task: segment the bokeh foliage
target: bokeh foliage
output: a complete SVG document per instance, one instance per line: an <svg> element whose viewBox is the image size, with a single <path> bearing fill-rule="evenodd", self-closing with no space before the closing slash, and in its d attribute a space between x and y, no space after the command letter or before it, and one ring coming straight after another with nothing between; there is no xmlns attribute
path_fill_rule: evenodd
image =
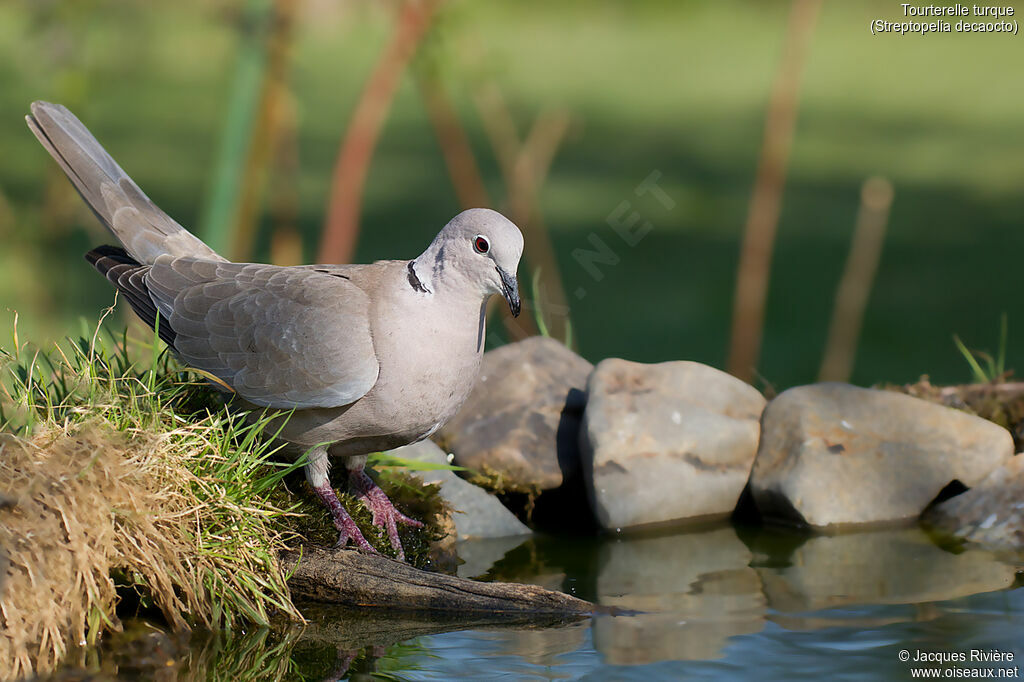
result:
<svg viewBox="0 0 1024 682"><path fill-rule="evenodd" d="M455 0L437 22L444 41L445 77L478 151L487 143L468 91L481 74L500 83L514 112L525 122L546 105L565 105L575 121L539 196L569 295L579 349L592 361L611 355L646 361L688 358L722 366L726 355L737 252L762 132L764 110L789 9L787 2L535 2L472 3ZM825 3L804 75L798 123L779 229L760 374L778 388L814 379L834 293L853 227L861 183L870 174L889 178L896 191L885 250L867 315L853 380L860 383L912 381L925 372L936 382L969 380L969 371L951 340L957 333L969 347L995 349L1001 313L1009 314L1008 367L1024 367L1024 345L1016 342L1020 284L1016 264L1024 250L1024 92L1019 88L1020 38L1002 35L871 36L867 25L872 17L897 18L898 2ZM79 314L90 318L112 299L108 287L80 261L80 254L106 237L20 121L31 99L52 99L71 105L154 200L185 225L197 225L205 203L235 67L241 1L145 3L128 0L0 4L0 230L0 302L22 313L22 331L36 338L60 338ZM365 80L391 30L390 8L377 3L306 1L297 27L291 82L298 118L298 216L307 258L312 258L322 222L336 147ZM405 75L370 168L357 260L414 256L458 207L418 92ZM624 200L655 227L636 247L625 247L605 221ZM596 283L572 256L598 234L621 258ZM633 191L654 169L677 206L670 211ZM495 160L480 154L485 182L494 196L502 196ZM254 253L267 257L270 225L265 219ZM0 318L0 334L11 327L12 315Z"/></svg>

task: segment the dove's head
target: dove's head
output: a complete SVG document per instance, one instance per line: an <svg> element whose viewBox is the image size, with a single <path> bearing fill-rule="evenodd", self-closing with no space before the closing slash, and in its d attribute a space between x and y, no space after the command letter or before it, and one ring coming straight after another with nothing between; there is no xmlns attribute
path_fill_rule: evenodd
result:
<svg viewBox="0 0 1024 682"><path fill-rule="evenodd" d="M522 233L512 222L496 211L478 208L464 211L453 218L436 237L427 251L413 262L416 274L422 281L425 275L432 282L441 277L455 276L466 281L462 285L478 286L482 295L501 294L506 298L513 315L518 316L521 306L516 275L524 243Z"/></svg>

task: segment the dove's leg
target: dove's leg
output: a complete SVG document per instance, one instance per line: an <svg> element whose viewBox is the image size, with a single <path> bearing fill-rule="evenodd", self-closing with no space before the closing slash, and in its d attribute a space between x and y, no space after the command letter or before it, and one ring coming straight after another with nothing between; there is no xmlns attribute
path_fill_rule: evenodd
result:
<svg viewBox="0 0 1024 682"><path fill-rule="evenodd" d="M320 447L311 451L305 468L305 472L307 480L322 502L329 510L334 524L339 533L337 547L344 547L350 538L361 549L376 552L364 537L353 520L340 503L330 483L328 472L330 465L326 447Z"/></svg>
<svg viewBox="0 0 1024 682"><path fill-rule="evenodd" d="M404 561L405 557L397 532L397 523L417 527L423 527L422 523L408 517L397 510L385 494L364 471L366 457L351 457L346 460L346 467L348 471L350 487L372 513L374 525L382 528L386 531L392 546L395 550L398 559Z"/></svg>

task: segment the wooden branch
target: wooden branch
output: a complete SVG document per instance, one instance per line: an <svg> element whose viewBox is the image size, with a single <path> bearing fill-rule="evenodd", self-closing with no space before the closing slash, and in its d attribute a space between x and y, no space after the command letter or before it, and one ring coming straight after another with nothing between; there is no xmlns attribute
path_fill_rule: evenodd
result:
<svg viewBox="0 0 1024 682"><path fill-rule="evenodd" d="M739 258L732 324L732 336L727 370L748 383L754 378L759 359L764 323L764 315L774 244L777 230L789 154L791 148L797 112L800 80L814 27L822 0L793 0L780 66L773 87L765 122L764 137Z"/></svg>
<svg viewBox="0 0 1024 682"><path fill-rule="evenodd" d="M508 106L496 85L490 84L485 86L475 95L475 102L489 140L494 151L507 189L506 206L509 218L523 230L525 238L525 258L532 267L541 271L541 286L551 299L545 302L550 310L540 312L550 314L551 334L556 338L565 339L570 321L568 304L549 233L543 222L537 195L546 178L556 152L568 131L571 120L565 109L544 110L538 115L524 141L520 142L514 121ZM541 301L532 301L533 305L541 305Z"/></svg>
<svg viewBox="0 0 1024 682"><path fill-rule="evenodd" d="M477 582L443 574L426 572L386 557L347 549L328 550L320 547L304 547L301 554L294 550L283 553L281 557L285 570L291 574L288 583L294 597L354 607L368 607L395 612L427 612L499 618L518 615L557 616L587 615L596 611L595 605L568 595L531 585Z"/></svg>
<svg viewBox="0 0 1024 682"><path fill-rule="evenodd" d="M353 115L339 152L333 173L327 219L321 240L318 263L349 263L354 253L358 234L364 186L375 146L401 77L407 64L425 35L442 0L405 0L400 9L393 38L385 49L368 81Z"/></svg>
<svg viewBox="0 0 1024 682"><path fill-rule="evenodd" d="M520 144L516 125L500 91L495 83L486 83L475 94L475 102L499 164L504 174L515 166Z"/></svg>
<svg viewBox="0 0 1024 682"><path fill-rule="evenodd" d="M455 108L451 103L440 79L430 73L428 69L422 67L415 70L421 93L460 204L464 209L493 206L477 164L467 135ZM501 317L510 340L514 341L538 334L539 330L529 315L516 319L506 307L497 308L497 300L492 300L487 313L489 318L496 312ZM513 217L513 221L522 226L522 222Z"/></svg>
<svg viewBox="0 0 1024 682"><path fill-rule="evenodd" d="M465 209L491 206L491 201L472 150L469 139L459 119L457 112L444 91L444 85L438 77L422 67L415 70L418 84L429 118L434 130L460 205Z"/></svg>
<svg viewBox="0 0 1024 682"><path fill-rule="evenodd" d="M863 184L861 203L846 265L837 292L818 380L822 382L831 381L848 382L851 376L864 315L877 270L884 241L893 194L892 184L884 178L872 177Z"/></svg>
<svg viewBox="0 0 1024 682"><path fill-rule="evenodd" d="M268 209L271 225L270 262L276 265L292 266L305 263L303 238L299 228L300 212L300 199L298 185L300 169L296 105L290 93L284 99L282 129L274 152Z"/></svg>
<svg viewBox="0 0 1024 682"><path fill-rule="evenodd" d="M294 28L300 0L273 0L273 18L266 42L266 62L261 93L255 116L255 122L236 202L236 209L229 235L227 255L236 262L248 262L253 259L258 223L266 192L272 156L287 133L291 93L288 83L288 73L291 63L295 32Z"/></svg>
<svg viewBox="0 0 1024 682"><path fill-rule="evenodd" d="M939 396L944 397L971 395L1011 395L1024 394L1024 382L1008 382L992 384L988 383L980 384L973 384L943 387L939 389Z"/></svg>

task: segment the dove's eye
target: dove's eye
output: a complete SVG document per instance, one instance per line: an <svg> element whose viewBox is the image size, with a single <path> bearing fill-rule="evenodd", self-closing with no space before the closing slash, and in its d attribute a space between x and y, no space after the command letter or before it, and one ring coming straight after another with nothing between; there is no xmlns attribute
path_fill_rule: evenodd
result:
<svg viewBox="0 0 1024 682"><path fill-rule="evenodd" d="M489 242L485 237L477 235L474 240L474 247L477 252L482 254L486 254L489 250Z"/></svg>

